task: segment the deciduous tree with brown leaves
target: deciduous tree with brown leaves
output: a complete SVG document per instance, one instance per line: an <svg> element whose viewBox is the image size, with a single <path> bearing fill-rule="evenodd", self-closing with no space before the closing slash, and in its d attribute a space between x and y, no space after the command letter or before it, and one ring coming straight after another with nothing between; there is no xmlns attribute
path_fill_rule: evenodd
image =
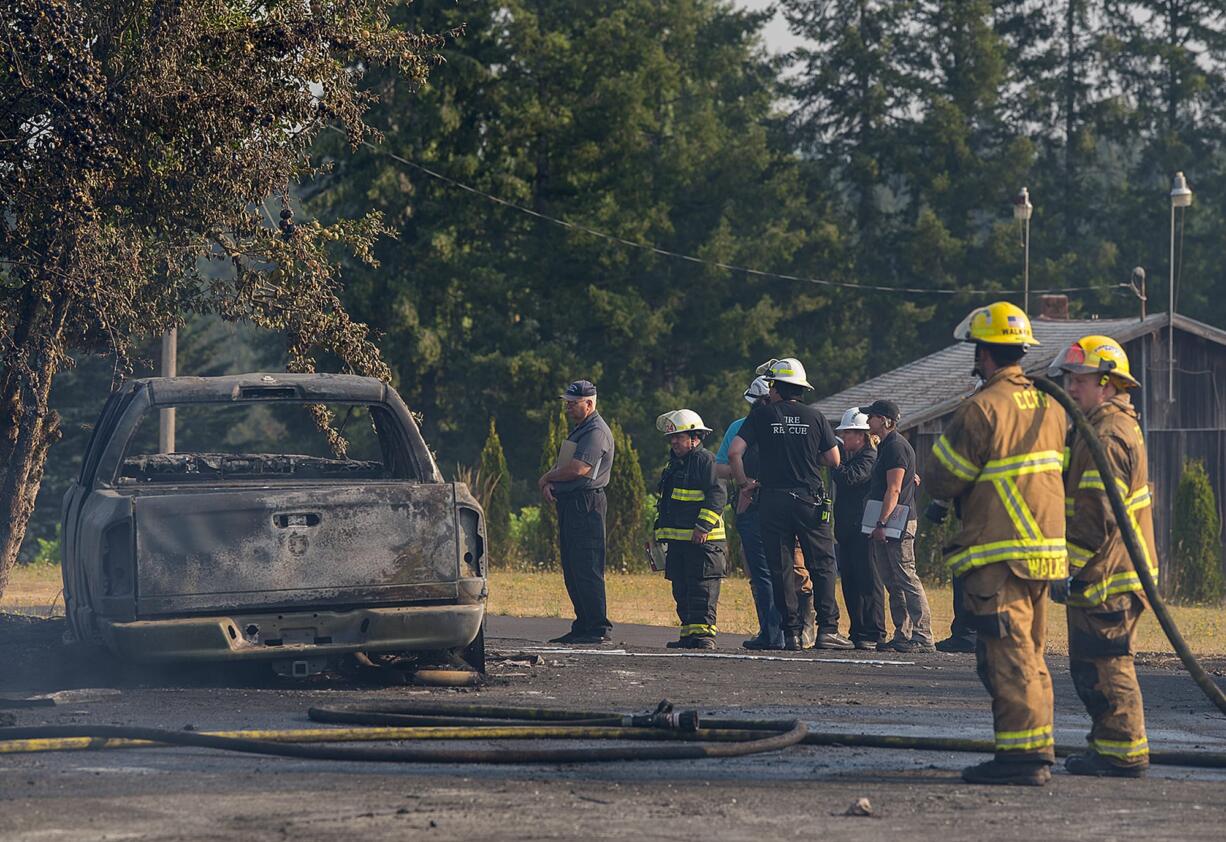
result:
<svg viewBox="0 0 1226 842"><path fill-rule="evenodd" d="M318 354L327 353L353 372L384 377L389 373L362 324L352 321L341 304L337 260L346 251L373 262L372 245L386 231L378 214L323 225L295 222L288 196L290 185L315 173L306 153L321 128L336 125L355 143L372 134L362 118L373 96L362 88L363 69L392 64L412 82L423 82L445 36L408 32L393 25L388 14L401 0L0 0L0 595L24 535L48 449L58 437L58 417L47 407L51 381L75 353L112 352L123 366L134 344L176 325L189 313L211 313L283 333L294 370L312 371Z"/></svg>

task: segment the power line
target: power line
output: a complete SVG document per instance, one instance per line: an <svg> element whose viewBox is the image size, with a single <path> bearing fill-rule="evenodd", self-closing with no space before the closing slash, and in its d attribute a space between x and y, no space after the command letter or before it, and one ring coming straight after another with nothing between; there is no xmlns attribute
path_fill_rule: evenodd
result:
<svg viewBox="0 0 1226 842"><path fill-rule="evenodd" d="M1009 290L969 289L954 290L890 286L837 281L768 271L711 260L665 249L655 245L631 240L577 223L551 216L478 189L437 171L363 140L360 145L449 185L502 206L569 230L576 231L619 245L678 260L758 277L792 281L824 286L858 290L926 295L1008 295ZM1110 289L1115 287L1083 286L1032 290L1033 293L1063 293ZM338 128L328 126L332 131L343 134Z"/></svg>

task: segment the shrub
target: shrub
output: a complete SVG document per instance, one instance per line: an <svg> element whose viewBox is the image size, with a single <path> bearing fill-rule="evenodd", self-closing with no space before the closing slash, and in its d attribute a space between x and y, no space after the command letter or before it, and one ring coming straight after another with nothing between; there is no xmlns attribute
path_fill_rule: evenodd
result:
<svg viewBox="0 0 1226 842"><path fill-rule="evenodd" d="M923 518L922 514L931 500L928 496L922 493L916 496L916 503L919 522L915 544L916 572L923 582L934 585L943 585L951 580L950 571L943 558L943 548L960 528L959 521L951 510L943 524L935 524Z"/></svg>
<svg viewBox="0 0 1226 842"><path fill-rule="evenodd" d="M1219 602L1225 591L1221 563L1220 523L1216 499L1203 462L1199 460L1187 460L1185 464L1176 494L1173 529L1173 550L1171 578L1175 595L1179 600L1189 602Z"/></svg>
<svg viewBox="0 0 1226 842"><path fill-rule="evenodd" d="M644 549L652 521L644 517L646 494L644 479L637 453L629 436L614 420L610 425L614 443L615 457L606 494L608 505L606 528L607 540L607 564L609 569L622 572L650 570Z"/></svg>
<svg viewBox="0 0 1226 842"><path fill-rule="evenodd" d="M34 565L57 566L61 563L61 525L57 523L53 538L36 538L37 549L28 564Z"/></svg>
<svg viewBox="0 0 1226 842"><path fill-rule="evenodd" d="M533 568L555 570L560 568L560 549L556 505L541 503L532 539L525 549L527 563ZM568 426L564 412L560 407L557 413L551 417L541 451L540 474L555 468L561 447L568 434Z"/></svg>
<svg viewBox="0 0 1226 842"><path fill-rule="evenodd" d="M487 533L491 544L491 558L501 562L508 562L511 551L510 532L511 504L511 478L504 452L493 417L491 418L487 438L480 455L479 476L490 484L486 499L481 500L485 513Z"/></svg>

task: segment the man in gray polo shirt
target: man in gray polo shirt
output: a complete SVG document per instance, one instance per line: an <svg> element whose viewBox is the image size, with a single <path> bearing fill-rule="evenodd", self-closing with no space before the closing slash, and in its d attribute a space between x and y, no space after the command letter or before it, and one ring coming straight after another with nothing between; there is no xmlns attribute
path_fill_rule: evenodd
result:
<svg viewBox="0 0 1226 842"><path fill-rule="evenodd" d="M583 644L608 642L611 624L607 617L604 575L606 559L605 530L606 501L605 489L608 484L614 455L613 437L607 424L596 410L596 389L590 381L580 380L570 384L561 396L566 403L565 412L573 428L561 448L556 466L540 477L538 484L545 500L557 506L563 576L576 616L570 632L549 642Z"/></svg>

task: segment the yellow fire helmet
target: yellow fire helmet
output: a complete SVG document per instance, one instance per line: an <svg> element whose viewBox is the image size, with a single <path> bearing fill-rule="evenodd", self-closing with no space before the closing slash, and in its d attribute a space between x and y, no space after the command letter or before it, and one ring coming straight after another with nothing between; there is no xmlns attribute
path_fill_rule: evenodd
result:
<svg viewBox="0 0 1226 842"><path fill-rule="evenodd" d="M1000 301L974 310L955 328L954 336L958 341L998 345L1017 346L1040 346L1033 334L1030 320L1022 309L1008 302Z"/></svg>
<svg viewBox="0 0 1226 842"><path fill-rule="evenodd" d="M1074 342L1054 360L1048 371L1049 376L1055 377L1063 373L1102 373L1103 377L1099 384L1105 384L1109 378L1117 387L1126 389L1139 387L1141 383L1131 374L1128 357L1120 345L1112 338L1102 335L1088 335Z"/></svg>
<svg viewBox="0 0 1226 842"><path fill-rule="evenodd" d="M658 431L666 435L671 435L682 432L703 433L710 433L711 429L705 425L698 413L688 409L681 409L664 413L657 418L656 426Z"/></svg>

